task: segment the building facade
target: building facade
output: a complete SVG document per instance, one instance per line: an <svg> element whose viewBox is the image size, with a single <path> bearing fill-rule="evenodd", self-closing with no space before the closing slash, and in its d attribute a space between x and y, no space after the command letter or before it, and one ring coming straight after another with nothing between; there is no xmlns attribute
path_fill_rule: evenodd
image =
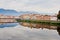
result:
<svg viewBox="0 0 60 40"><path fill-rule="evenodd" d="M29 20L51 20L53 17L49 15L45 15L35 14L25 14L23 15L22 15L19 17L23 19L26 20L24 19ZM55 20L55 19L54 18L54 20Z"/></svg>

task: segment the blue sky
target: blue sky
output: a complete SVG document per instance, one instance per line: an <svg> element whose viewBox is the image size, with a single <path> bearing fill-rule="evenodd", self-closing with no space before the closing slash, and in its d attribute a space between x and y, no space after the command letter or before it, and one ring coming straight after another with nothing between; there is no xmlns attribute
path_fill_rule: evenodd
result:
<svg viewBox="0 0 60 40"><path fill-rule="evenodd" d="M60 0L0 0L0 8L9 9L11 9L19 11L35 11L39 12L52 13L57 13L58 11L59 9L60 11Z"/></svg>

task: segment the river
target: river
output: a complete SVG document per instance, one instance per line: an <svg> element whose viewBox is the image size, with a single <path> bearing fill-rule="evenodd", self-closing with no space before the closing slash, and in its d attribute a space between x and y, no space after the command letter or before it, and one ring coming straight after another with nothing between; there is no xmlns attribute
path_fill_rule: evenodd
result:
<svg viewBox="0 0 60 40"><path fill-rule="evenodd" d="M37 24L27 23L7 23L9 24L4 24L0 25L0 40L60 40L60 29L59 31L60 27L59 26L57 27L58 26L53 26L41 24Z"/></svg>

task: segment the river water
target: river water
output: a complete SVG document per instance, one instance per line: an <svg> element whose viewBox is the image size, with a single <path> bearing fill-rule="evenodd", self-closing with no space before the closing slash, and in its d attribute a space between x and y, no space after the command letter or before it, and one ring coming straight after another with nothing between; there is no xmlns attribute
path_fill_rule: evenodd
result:
<svg viewBox="0 0 60 40"><path fill-rule="evenodd" d="M1 24L0 27L0 40L60 40L60 29L59 31L60 27L59 26L57 27L58 26L53 26L41 24L37 24L27 23L9 23L7 24Z"/></svg>

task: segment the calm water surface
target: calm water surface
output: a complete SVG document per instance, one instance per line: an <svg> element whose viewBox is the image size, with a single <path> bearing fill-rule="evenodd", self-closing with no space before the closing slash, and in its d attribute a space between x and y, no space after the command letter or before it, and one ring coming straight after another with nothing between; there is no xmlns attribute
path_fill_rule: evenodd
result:
<svg viewBox="0 0 60 40"><path fill-rule="evenodd" d="M39 24L25 23L18 23L20 24L16 23L10 23L8 24L4 24L0 25L0 40L60 40L60 34L59 36L60 32L60 27L58 26L52 26L43 24Z"/></svg>

